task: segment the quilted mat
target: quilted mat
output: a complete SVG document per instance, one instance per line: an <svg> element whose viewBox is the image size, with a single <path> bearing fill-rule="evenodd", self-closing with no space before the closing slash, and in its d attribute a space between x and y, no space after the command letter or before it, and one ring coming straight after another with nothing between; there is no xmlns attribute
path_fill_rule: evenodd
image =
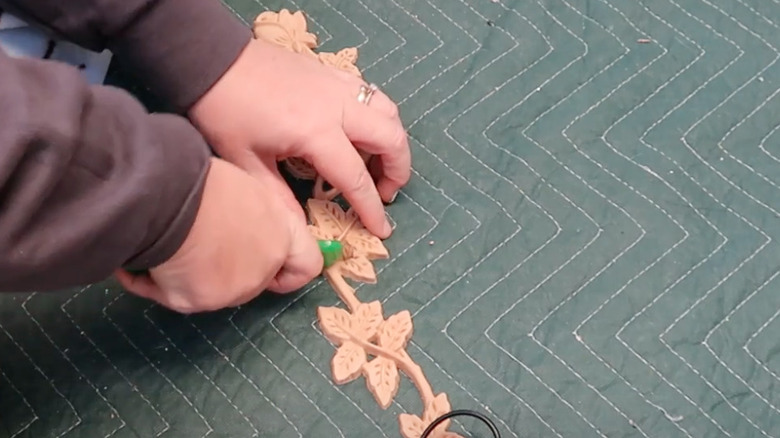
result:
<svg viewBox="0 0 780 438"><path fill-rule="evenodd" d="M447 393L453 409L472 409L489 415L504 437L614 438L625 437L780 437L780 186L780 0L531 0L309 0L298 2L228 0L229 6L249 24L263 10L304 10L325 51L358 45L360 69L398 102L411 137L414 161L413 180L388 210L397 228L386 244L391 258L376 263L378 283L357 288L361 301L380 300L386 315L409 309L415 325L407 353L422 368L435 391ZM404 378L392 405L381 410L362 380L336 386L329 365L335 350L316 323L318 306L342 306L326 282L319 280L292 296L263 296L241 308L185 318L124 293L112 282L60 293L0 296L0 437L399 437L398 415L422 412L418 391ZM489 437L489 430L473 419L458 419L450 429L464 436ZM111 70L112 82L133 86L120 70Z"/></svg>

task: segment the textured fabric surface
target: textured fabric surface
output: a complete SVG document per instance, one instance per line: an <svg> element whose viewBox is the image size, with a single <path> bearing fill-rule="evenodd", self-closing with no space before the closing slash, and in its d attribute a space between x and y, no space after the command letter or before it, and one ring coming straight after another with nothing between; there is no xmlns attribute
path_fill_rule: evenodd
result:
<svg viewBox="0 0 780 438"><path fill-rule="evenodd" d="M305 9L325 51L359 45L361 70L397 100L413 140L415 178L389 210L398 229L386 243L392 259L378 263L379 284L358 288L362 301L381 300L387 315L407 308L414 316L415 330L409 353L425 371L435 390L447 392L454 407L490 412L505 437L780 437L780 293L780 186L780 31L779 0L544 1L468 0L314 0L292 3L229 0L230 7L249 23L262 9ZM109 283L60 294L0 296L0 437L398 437L397 414L421 411L417 391L404 379L395 403L386 412L379 409L362 381L336 387L329 376L333 348L315 324L317 306L338 303L328 286L320 281L291 297L265 296L238 310L183 318L120 292ZM488 436L478 423L463 419L460 424L476 436ZM114 72L111 80L127 84L129 80Z"/></svg>

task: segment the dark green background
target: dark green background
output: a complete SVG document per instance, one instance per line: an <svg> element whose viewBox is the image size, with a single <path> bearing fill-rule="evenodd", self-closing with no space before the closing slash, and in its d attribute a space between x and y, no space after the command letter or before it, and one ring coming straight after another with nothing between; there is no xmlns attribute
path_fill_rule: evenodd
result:
<svg viewBox="0 0 780 438"><path fill-rule="evenodd" d="M378 264L380 283L359 289L362 300L381 299L387 315L407 308L414 313L415 332L409 352L427 373L435 390L448 392L454 407L491 412L505 437L780 437L780 279L780 219L779 0L540 1L440 0L310 0L299 4L230 0L230 7L249 23L265 8L305 9L326 51L359 44L361 69L398 102L412 139L415 176L389 212L399 227L387 244L393 258ZM395 405L380 411L361 380L338 388L330 382L329 362L334 350L315 326L316 307L338 302L326 284L319 283L286 299L267 295L238 310L183 318L125 294L109 283L65 293L2 296L0 300L0 437L398 437L397 414L421 411L416 390L404 380ZM129 86L134 81L113 69L110 82ZM474 421L462 421L477 436L488 436ZM157 104L135 88L152 109Z"/></svg>

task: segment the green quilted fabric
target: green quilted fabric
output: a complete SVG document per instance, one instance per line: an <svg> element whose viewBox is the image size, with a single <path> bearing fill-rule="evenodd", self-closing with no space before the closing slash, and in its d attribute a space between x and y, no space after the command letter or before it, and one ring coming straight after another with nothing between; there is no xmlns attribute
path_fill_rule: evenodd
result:
<svg viewBox="0 0 780 438"><path fill-rule="evenodd" d="M380 300L387 314L409 309L416 327L407 352L424 370L436 392L447 392L453 409L473 409L490 415L504 437L614 438L633 437L780 437L780 186L780 2L776 0L531 0L308 0L297 3L229 0L229 6L249 24L262 10L303 9L326 51L358 45L362 72L398 102L412 141L415 175L389 212L397 228L386 244L392 257L376 263L379 282L357 289L362 301ZM399 437L398 414L422 412L418 393L406 379L388 410L379 409L363 380L335 386L329 372L334 349L316 323L316 307L337 305L338 299L321 280L290 297L264 296L239 309L185 318L121 292L112 282L55 294L0 296L0 437L274 437ZM460 418L451 429L465 436L488 437L487 429L474 420ZM157 104L118 69L113 69L110 82L132 88L151 108Z"/></svg>

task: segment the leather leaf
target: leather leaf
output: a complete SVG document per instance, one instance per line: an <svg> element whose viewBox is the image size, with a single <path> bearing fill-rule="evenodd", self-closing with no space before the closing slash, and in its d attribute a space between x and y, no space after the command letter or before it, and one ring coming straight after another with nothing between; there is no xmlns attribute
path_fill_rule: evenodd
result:
<svg viewBox="0 0 780 438"><path fill-rule="evenodd" d="M308 199L307 206L311 222L317 227L321 228L325 232L337 236L339 236L347 225L347 216L338 204L328 201L316 199Z"/></svg>
<svg viewBox="0 0 780 438"><path fill-rule="evenodd" d="M363 257L353 257L342 260L338 263L339 269L344 276L360 282L371 284L375 284L377 280L376 274L372 263L367 259Z"/></svg>
<svg viewBox="0 0 780 438"><path fill-rule="evenodd" d="M293 13L286 9L283 9L278 12L278 22L296 33L306 32L307 28L307 24L304 16L301 11L297 11Z"/></svg>
<svg viewBox="0 0 780 438"><path fill-rule="evenodd" d="M360 375L363 367L366 363L366 353L361 346L353 342L347 341L342 344L336 352L331 362L333 378L337 384L344 384L352 381Z"/></svg>
<svg viewBox="0 0 780 438"><path fill-rule="evenodd" d="M403 438L420 438L425 430L435 419L434 418L427 422L423 422L418 416L409 414L399 414L399 421L401 432ZM446 427L449 423L448 419L436 427L429 437L434 438L465 438L455 432L446 431Z"/></svg>
<svg viewBox="0 0 780 438"><path fill-rule="evenodd" d="M285 167L290 174L299 179L308 180L315 180L317 173L314 167L304 159L297 157L292 157L285 160L284 163Z"/></svg>
<svg viewBox="0 0 780 438"><path fill-rule="evenodd" d="M392 351L405 350L406 345L412 335L413 329L413 325L411 315L408 310L404 310L389 317L381 326L379 332L379 345Z"/></svg>
<svg viewBox="0 0 780 438"><path fill-rule="evenodd" d="M278 12L267 11L260 14L255 20L253 27L256 38L263 38L271 42L274 42L286 48L298 53L307 52L315 48L317 44L317 39L315 35L307 31L307 23L304 15L300 10L293 13L286 9L283 9ZM275 25L283 30L288 36L282 40L270 37L268 28Z"/></svg>
<svg viewBox="0 0 780 438"><path fill-rule="evenodd" d="M292 50L292 48L295 43L292 36L288 30L278 23L267 21L256 21L253 27L254 35L256 39L260 39L277 45L286 49Z"/></svg>
<svg viewBox="0 0 780 438"><path fill-rule="evenodd" d="M345 48L341 50L336 53L337 58L343 62L347 62L351 64L356 64L358 59L358 52L356 48L352 47L353 48Z"/></svg>
<svg viewBox="0 0 780 438"><path fill-rule="evenodd" d="M441 393L436 395L433 401L427 405L422 418L426 427L439 417L450 412L452 410L446 393ZM449 426L452 420L448 419L435 428L433 436L439 437Z"/></svg>
<svg viewBox="0 0 780 438"><path fill-rule="evenodd" d="M321 228L310 225L308 225L308 229L311 234L315 239L322 240L331 240L336 237L326 232Z"/></svg>
<svg viewBox="0 0 780 438"><path fill-rule="evenodd" d="M320 325L325 336L332 342L338 345L350 339L351 327L351 315L345 310L335 307L319 307L317 312Z"/></svg>
<svg viewBox="0 0 780 438"><path fill-rule="evenodd" d="M401 433L404 438L420 438L426 427L427 427L418 416L404 413L399 415L399 422Z"/></svg>
<svg viewBox="0 0 780 438"><path fill-rule="evenodd" d="M358 56L357 48L345 48L336 53L319 53L318 57L322 63L352 74L357 77L362 77L362 75L356 64Z"/></svg>
<svg viewBox="0 0 780 438"><path fill-rule="evenodd" d="M344 240L352 249L353 253L362 255L370 259L384 259L389 257L389 254L386 248L380 239L372 234L362 226L355 226L347 235Z"/></svg>
<svg viewBox="0 0 780 438"><path fill-rule="evenodd" d="M343 240L345 244L350 250L352 257L363 256L370 259L389 258L389 253L380 239L369 232L361 222L358 215L354 210L349 210L345 215L345 224L352 224Z"/></svg>
<svg viewBox="0 0 780 438"><path fill-rule="evenodd" d="M358 336L362 339L368 341L372 340L377 334L379 328L384 321L381 304L378 300L368 303L361 303L357 308L353 314L352 322L352 326L354 330L354 335Z"/></svg>
<svg viewBox="0 0 780 438"><path fill-rule="evenodd" d="M431 422L442 415L449 413L451 410L451 406L446 393L439 393L434 399L427 407L425 411L424 419L429 422Z"/></svg>
<svg viewBox="0 0 780 438"><path fill-rule="evenodd" d="M374 396L377 402L383 409L387 409L390 405L398 390L400 383L400 375L395 362L384 357L378 356L363 366L363 373L366 379L368 389Z"/></svg>

